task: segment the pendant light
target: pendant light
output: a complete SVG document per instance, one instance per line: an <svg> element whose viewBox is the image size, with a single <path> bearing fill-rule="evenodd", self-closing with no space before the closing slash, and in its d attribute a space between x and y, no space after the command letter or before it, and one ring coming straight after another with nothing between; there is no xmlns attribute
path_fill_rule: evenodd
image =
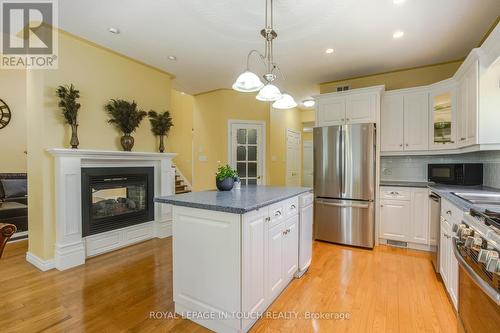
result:
<svg viewBox="0 0 500 333"><path fill-rule="evenodd" d="M297 106L297 104L291 95L287 94L282 94L280 90L274 83L277 78L276 72L282 73L277 65L274 61L273 52L273 40L277 38L277 34L273 26L274 21L273 0L265 0L265 28L260 31L261 36L265 39L265 51L263 55L258 50L251 50L247 56L247 66L245 71L238 76L232 87L234 90L242 92L253 92L260 91L255 98L260 101L273 102L278 106L277 108L285 109ZM249 61L252 54L257 54L265 67L266 73L263 75L264 81L263 83L258 76L249 69Z"/></svg>
<svg viewBox="0 0 500 333"><path fill-rule="evenodd" d="M292 96L286 93L283 93L281 99L278 100L273 103L273 108L278 109L288 109L297 107L298 104L296 102Z"/></svg>

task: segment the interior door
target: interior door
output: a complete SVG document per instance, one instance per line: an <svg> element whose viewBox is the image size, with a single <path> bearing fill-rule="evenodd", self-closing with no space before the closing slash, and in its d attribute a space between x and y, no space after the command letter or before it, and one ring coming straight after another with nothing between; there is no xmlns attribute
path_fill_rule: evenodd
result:
<svg viewBox="0 0 500 333"><path fill-rule="evenodd" d="M230 165L236 169L241 180L242 185L259 185L263 184L264 156L264 125L255 123L235 122L231 124L230 157Z"/></svg>
<svg viewBox="0 0 500 333"><path fill-rule="evenodd" d="M313 129L314 139L314 184L315 194L317 197L336 198L341 198L341 179L343 163L342 162L342 126L330 126L328 127L318 127Z"/></svg>
<svg viewBox="0 0 500 333"><path fill-rule="evenodd" d="M301 186L300 169L301 160L300 153L301 136L300 132L292 131L294 130L287 129L286 146L286 186Z"/></svg>
<svg viewBox="0 0 500 333"><path fill-rule="evenodd" d="M343 147L343 164L342 171L343 175L342 186L342 198L357 200L374 200L375 184L375 129L373 124L356 124L354 125L347 125L343 126L342 135Z"/></svg>
<svg viewBox="0 0 500 333"><path fill-rule="evenodd" d="M309 187L313 187L313 141L311 140L304 140L303 143L303 186Z"/></svg>

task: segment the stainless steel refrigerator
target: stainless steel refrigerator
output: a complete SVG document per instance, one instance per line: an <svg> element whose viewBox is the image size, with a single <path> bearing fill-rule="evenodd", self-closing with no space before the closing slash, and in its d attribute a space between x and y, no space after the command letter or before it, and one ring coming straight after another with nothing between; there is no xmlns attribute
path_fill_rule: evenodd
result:
<svg viewBox="0 0 500 333"><path fill-rule="evenodd" d="M355 124L314 128L314 183L315 203L314 210L315 239L331 242L362 247L373 248L374 244L375 214L374 204L375 198L375 169L376 153L375 124Z"/></svg>

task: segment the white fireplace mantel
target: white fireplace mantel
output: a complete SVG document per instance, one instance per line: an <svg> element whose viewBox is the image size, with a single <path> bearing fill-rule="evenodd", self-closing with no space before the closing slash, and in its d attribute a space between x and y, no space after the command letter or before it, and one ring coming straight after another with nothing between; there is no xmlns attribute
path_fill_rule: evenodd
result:
<svg viewBox="0 0 500 333"><path fill-rule="evenodd" d="M171 159L178 154L169 153L133 152L52 148L47 150L55 158L55 181L56 235L54 265L59 271L84 264L87 257L110 251L114 249L151 238L163 238L171 236L172 220L171 208L169 205L155 204L155 217L154 221L83 238L82 233L81 178L81 168L89 167L155 167L154 196L161 196L175 194L175 171L172 167ZM32 262L27 255L28 261Z"/></svg>

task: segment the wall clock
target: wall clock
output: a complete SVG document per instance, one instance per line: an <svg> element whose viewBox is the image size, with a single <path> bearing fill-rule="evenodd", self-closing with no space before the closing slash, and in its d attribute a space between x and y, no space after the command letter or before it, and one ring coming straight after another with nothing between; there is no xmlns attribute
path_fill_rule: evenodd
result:
<svg viewBox="0 0 500 333"><path fill-rule="evenodd" d="M0 129L1 129L7 126L9 123L11 119L11 112L8 106L4 101L0 99Z"/></svg>

